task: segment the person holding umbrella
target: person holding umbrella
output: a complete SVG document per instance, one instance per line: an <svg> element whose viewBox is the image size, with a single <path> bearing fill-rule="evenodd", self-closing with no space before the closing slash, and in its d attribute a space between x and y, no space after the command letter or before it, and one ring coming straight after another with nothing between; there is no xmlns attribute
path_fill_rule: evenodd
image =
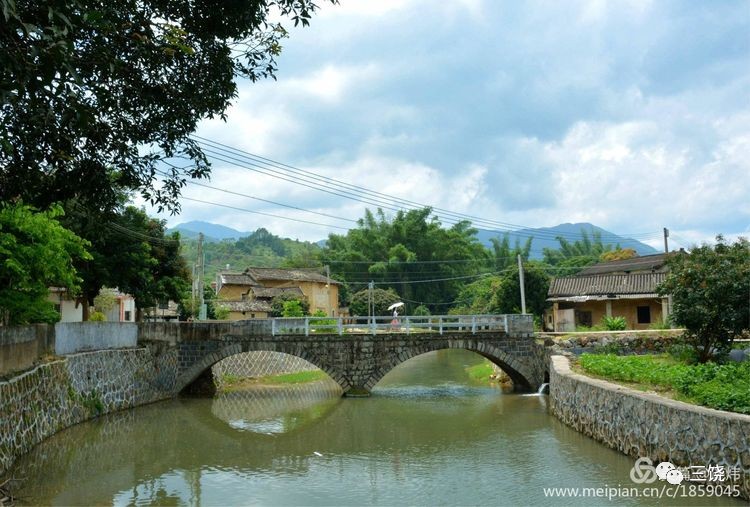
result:
<svg viewBox="0 0 750 507"><path fill-rule="evenodd" d="M398 309L403 306L404 306L404 302L397 302L388 307L388 310L393 310L393 319L391 322L392 327L395 331L399 326L398 313Z"/></svg>

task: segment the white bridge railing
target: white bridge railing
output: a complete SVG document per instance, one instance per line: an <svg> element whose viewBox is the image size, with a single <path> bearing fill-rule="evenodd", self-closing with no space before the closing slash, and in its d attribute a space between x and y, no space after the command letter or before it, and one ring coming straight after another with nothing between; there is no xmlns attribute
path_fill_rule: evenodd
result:
<svg viewBox="0 0 750 507"><path fill-rule="evenodd" d="M405 334L434 333L441 335L445 332L473 333L490 331L510 333L533 333L533 317L529 315L515 315L446 315L424 316L400 316L396 318L386 316L366 317L328 317L273 318L265 320L270 322L272 336L294 334L303 334L307 336L314 334L360 334L401 333Z"/></svg>

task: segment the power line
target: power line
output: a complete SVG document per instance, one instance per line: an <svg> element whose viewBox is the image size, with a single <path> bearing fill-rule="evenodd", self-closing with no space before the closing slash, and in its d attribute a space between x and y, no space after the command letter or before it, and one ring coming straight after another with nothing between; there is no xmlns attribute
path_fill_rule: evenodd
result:
<svg viewBox="0 0 750 507"><path fill-rule="evenodd" d="M235 210L255 214L291 221L301 223L345 230L349 230L346 227L338 226L331 224L327 224L282 216L238 207L193 198L182 196L181 198L186 200Z"/></svg>
<svg viewBox="0 0 750 507"><path fill-rule="evenodd" d="M233 195L239 196L263 202L304 212L339 220L357 223L356 220L341 217L303 208L262 198L255 196L234 191L220 188L197 182L193 180L186 180L188 184L210 189ZM164 176L169 176L166 172L157 170L156 171ZM168 166L177 167L167 162L165 162Z"/></svg>
<svg viewBox="0 0 750 507"><path fill-rule="evenodd" d="M307 171L232 147L222 143L198 136L193 136L197 141L205 146L204 150L216 156L220 161L236 165L236 162L245 162L248 166L239 165L239 167L264 174L320 191L394 211L413 208L415 206L424 208L429 206L417 202L395 197L379 192ZM500 229L489 229L493 232L512 233L521 236L554 239L558 237L582 239L582 234L559 233L540 231L533 233L522 233L517 229L531 229L531 227L488 219L431 206L432 209L453 217L453 220L464 221L471 221L472 225L496 227ZM650 232L618 235L618 239L653 238L658 236L660 232ZM305 177L304 184L298 179L290 179L286 177L289 172ZM610 237L614 238L614 233L602 234L602 238ZM281 173L274 169L280 169L285 172ZM359 193L353 195L352 190Z"/></svg>

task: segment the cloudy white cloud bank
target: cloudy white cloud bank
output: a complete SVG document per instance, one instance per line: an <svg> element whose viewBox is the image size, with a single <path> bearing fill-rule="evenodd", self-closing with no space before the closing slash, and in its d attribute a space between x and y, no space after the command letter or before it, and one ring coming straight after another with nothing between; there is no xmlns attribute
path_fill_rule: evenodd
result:
<svg viewBox="0 0 750 507"><path fill-rule="evenodd" d="M397 0L392 1L342 0L340 6L323 5L309 28L293 30L280 59L278 82L243 83L227 122L212 121L201 124L200 135L322 175L414 201L503 222L545 227L563 222L588 221L618 233L653 232L667 226L687 241L709 239L716 233L737 234L750 231L750 11L746 1L699 2L637 1L537 2ZM366 205L216 161L212 185L349 219L359 219ZM185 202L182 216L169 218L170 224L200 218L248 231L263 226L281 235L317 240L335 229ZM346 227L352 224L217 192L189 188L186 193L248 209Z"/></svg>

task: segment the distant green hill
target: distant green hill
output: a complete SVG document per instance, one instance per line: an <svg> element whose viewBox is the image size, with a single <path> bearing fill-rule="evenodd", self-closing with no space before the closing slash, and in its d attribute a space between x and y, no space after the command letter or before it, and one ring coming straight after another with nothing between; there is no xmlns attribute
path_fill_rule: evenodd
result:
<svg viewBox="0 0 750 507"><path fill-rule="evenodd" d="M321 249L315 243L305 242L279 237L262 228L252 233L246 233L238 239L225 239L209 241L204 241L203 250L205 261L205 279L207 283L214 280L217 272L223 270L242 271L249 266L272 267L314 267L318 265L317 254ZM182 238L182 254L191 268L197 261L197 237L187 237L181 230Z"/></svg>

